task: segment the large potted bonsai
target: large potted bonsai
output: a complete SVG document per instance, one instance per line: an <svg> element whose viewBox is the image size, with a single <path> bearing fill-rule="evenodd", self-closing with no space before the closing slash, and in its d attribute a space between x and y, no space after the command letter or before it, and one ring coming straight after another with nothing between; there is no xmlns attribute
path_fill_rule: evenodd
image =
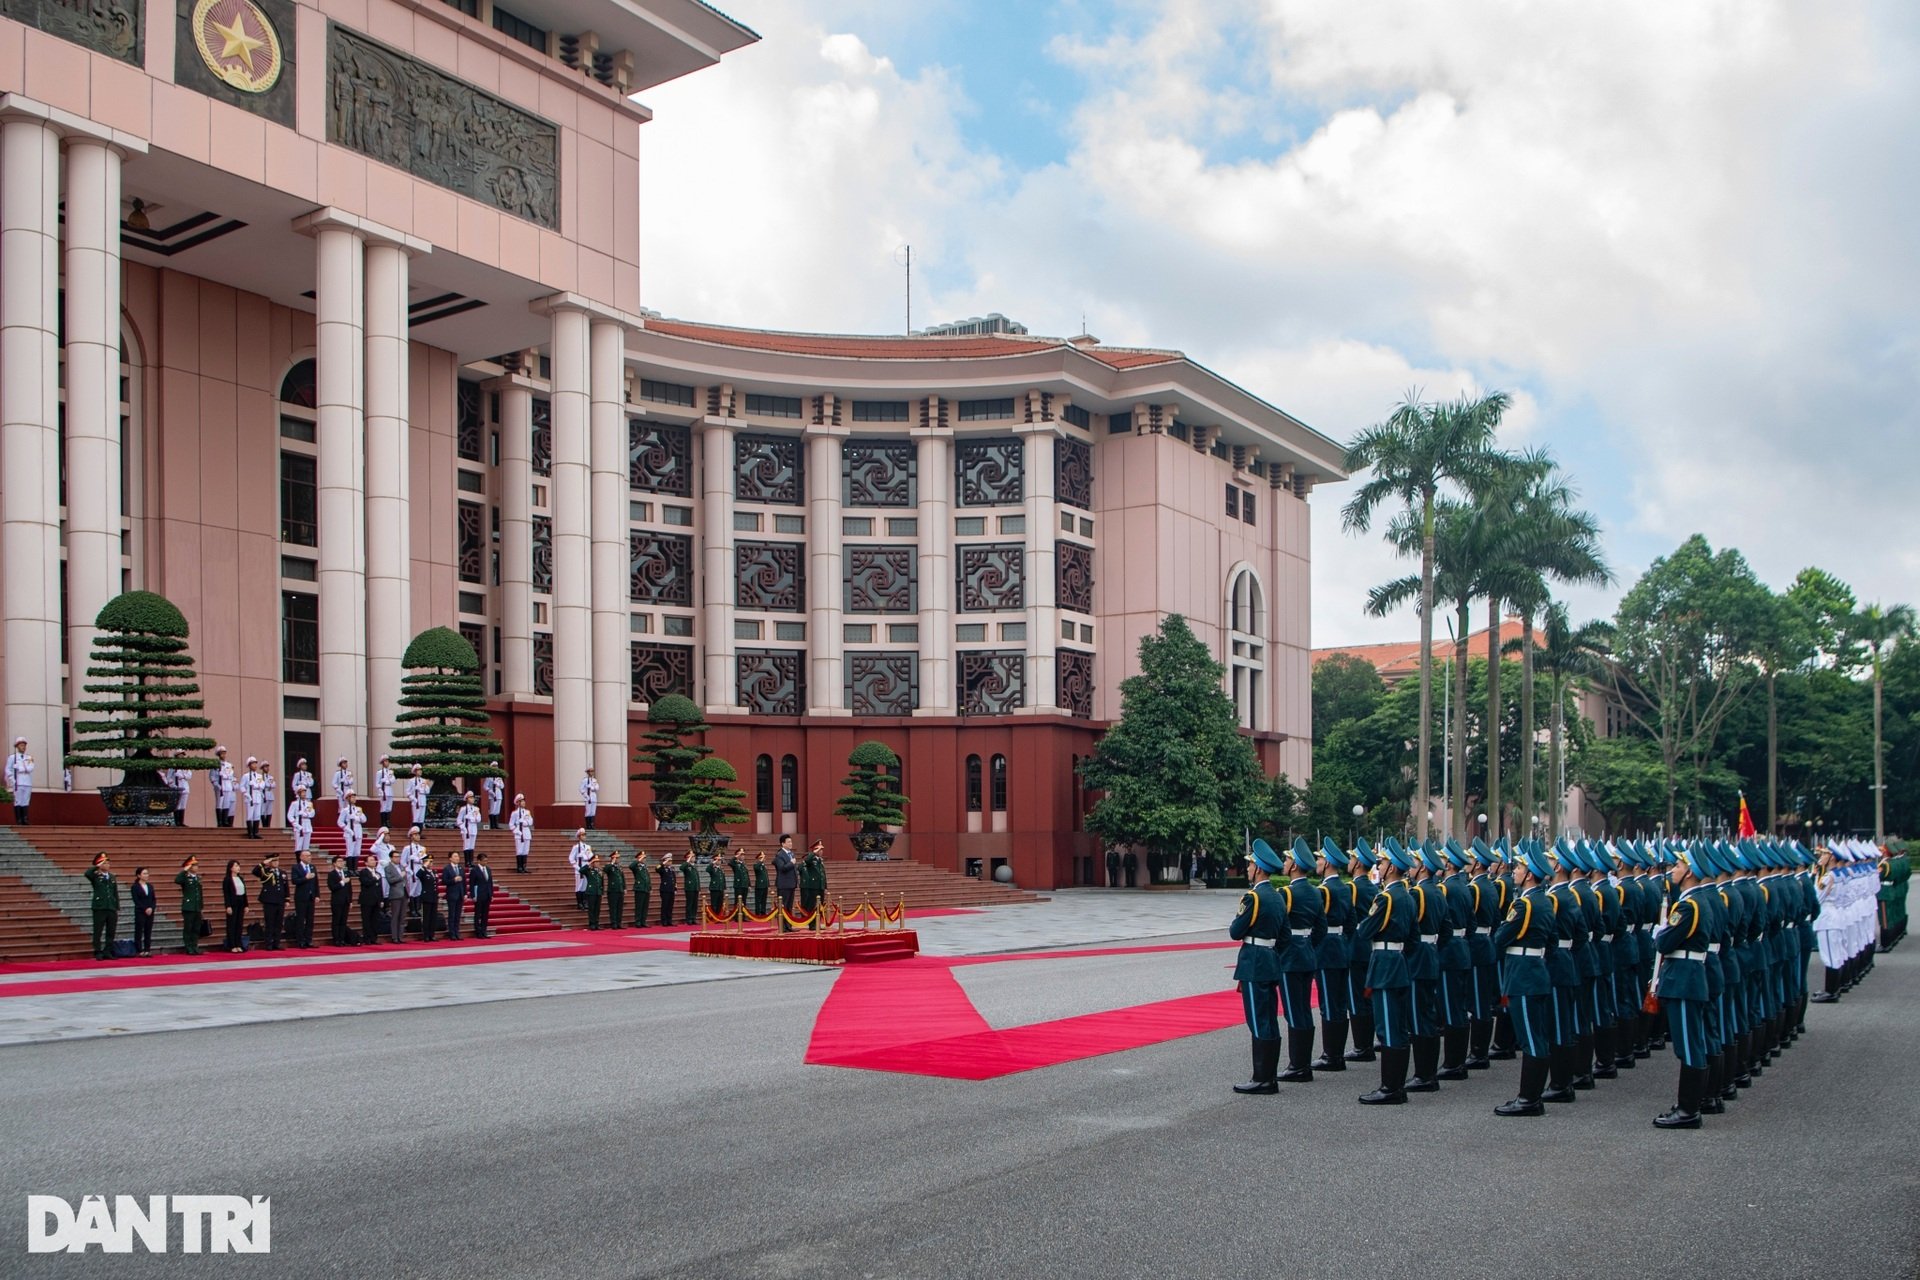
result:
<svg viewBox="0 0 1920 1280"><path fill-rule="evenodd" d="M204 707L188 646L189 625L177 607L158 594L135 590L116 597L101 609L94 622L98 629L86 669L78 710L103 717L73 724L74 739L63 762L69 768L121 769L120 784L99 787L111 826L172 826L178 793L162 769L210 770L219 763L211 757L184 753L209 751L215 740L182 731L210 728L211 721L199 713Z"/></svg>
<svg viewBox="0 0 1920 1280"><path fill-rule="evenodd" d="M492 732L477 655L469 641L451 628L437 627L418 634L403 653L402 664L409 674L403 676L397 727L389 745L393 769L404 779L416 764L431 783L426 826L455 827L462 789L477 789L482 778L501 775L502 746Z"/></svg>
<svg viewBox="0 0 1920 1280"><path fill-rule="evenodd" d="M688 769L675 797L676 819L689 824L689 849L698 858L709 859L725 851L732 838L715 830L717 826L743 823L752 816L744 806L745 792L728 784L737 782L737 773L728 762L716 756L695 761Z"/></svg>
<svg viewBox="0 0 1920 1280"><path fill-rule="evenodd" d="M859 860L887 860L898 833L888 829L903 826L908 798L902 794L891 771L901 763L896 753L882 742L867 739L856 746L848 757L852 771L840 784L846 789L835 808L836 815L858 823L860 829L849 836Z"/></svg>
<svg viewBox="0 0 1920 1280"><path fill-rule="evenodd" d="M648 782L653 793L649 807L659 830L692 830L685 816L678 812L678 800L688 784L692 767L712 755L712 748L697 740L709 729L698 706L682 694L669 694L651 703L648 714L649 728L635 754L635 764L646 766L644 771L631 774L631 780Z"/></svg>

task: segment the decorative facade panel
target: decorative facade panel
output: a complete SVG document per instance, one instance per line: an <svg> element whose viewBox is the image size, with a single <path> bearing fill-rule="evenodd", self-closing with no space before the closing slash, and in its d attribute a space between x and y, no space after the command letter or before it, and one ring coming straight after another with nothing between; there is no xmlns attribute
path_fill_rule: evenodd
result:
<svg viewBox="0 0 1920 1280"><path fill-rule="evenodd" d="M538 225L558 230L559 140L557 127L484 91L336 24L329 28L327 140Z"/></svg>
<svg viewBox="0 0 1920 1280"><path fill-rule="evenodd" d="M1056 544L1056 599L1059 608L1086 614L1093 613L1093 553L1091 548L1076 543L1060 542Z"/></svg>
<svg viewBox="0 0 1920 1280"><path fill-rule="evenodd" d="M853 653L846 656L846 684L847 704L852 714L862 716L879 715L908 716L918 707L918 656L913 653Z"/></svg>
<svg viewBox="0 0 1920 1280"><path fill-rule="evenodd" d="M754 714L792 716L802 715L804 708L804 676L807 655L800 650L742 651L737 654L738 704Z"/></svg>
<svg viewBox="0 0 1920 1280"><path fill-rule="evenodd" d="M630 532L630 601L658 605L692 606L693 601L694 566L693 561L693 540L690 536L651 532Z"/></svg>
<svg viewBox="0 0 1920 1280"><path fill-rule="evenodd" d="M635 641L630 643L630 666L631 700L649 704L669 694L678 693L689 697L693 696L694 647L690 645L670 645Z"/></svg>
<svg viewBox="0 0 1920 1280"><path fill-rule="evenodd" d="M486 627L479 623L460 622L458 626L459 634L472 645L479 660L478 673L481 679L483 689L489 689L488 678L488 647L486 643Z"/></svg>
<svg viewBox="0 0 1920 1280"><path fill-rule="evenodd" d="M846 568L844 607L847 613L917 613L919 607L916 575L917 551L914 547L894 546L847 546L844 550Z"/></svg>
<svg viewBox="0 0 1920 1280"><path fill-rule="evenodd" d="M531 401L531 413L532 433L530 445L531 467L534 474L547 477L551 472L552 438L551 401L543 397L533 397Z"/></svg>
<svg viewBox="0 0 1920 1280"><path fill-rule="evenodd" d="M140 0L95 0L91 3L75 3L70 0L0 0L0 15L104 54L139 66L143 60L143 12Z"/></svg>
<svg viewBox="0 0 1920 1280"><path fill-rule="evenodd" d="M1016 438L962 439L955 448L956 488L960 506L988 506L1017 505L1024 501L1024 450L1022 441Z"/></svg>
<svg viewBox="0 0 1920 1280"><path fill-rule="evenodd" d="M485 507L477 503L459 501L457 507L458 578L462 582L479 584L484 583L487 538L485 524Z"/></svg>
<svg viewBox="0 0 1920 1280"><path fill-rule="evenodd" d="M1016 711L1024 705L1024 682L1025 654L1020 651L976 651L959 652L958 701L962 715L983 715L1006 714Z"/></svg>
<svg viewBox="0 0 1920 1280"><path fill-rule="evenodd" d="M550 517L536 514L531 517L532 588L535 592L551 594L553 589L553 562L552 521Z"/></svg>
<svg viewBox="0 0 1920 1280"><path fill-rule="evenodd" d="M802 457L803 442L799 437L749 434L739 434L735 441L735 494L737 501L786 505L801 505L805 502Z"/></svg>
<svg viewBox="0 0 1920 1280"><path fill-rule="evenodd" d="M629 420L629 487L638 490L687 497L692 495L692 452L690 427L684 424L634 418Z"/></svg>
<svg viewBox="0 0 1920 1280"><path fill-rule="evenodd" d="M458 383L457 402L457 454L462 460L482 462L485 433L483 406L485 394L478 383L462 381Z"/></svg>
<svg viewBox="0 0 1920 1280"><path fill-rule="evenodd" d="M554 654L552 634L535 632L533 636L533 692L539 696L553 696Z"/></svg>
<svg viewBox="0 0 1920 1280"><path fill-rule="evenodd" d="M804 543L740 542L736 547L737 608L750 611L803 612L805 608Z"/></svg>
<svg viewBox="0 0 1920 1280"><path fill-rule="evenodd" d="M1092 511L1092 447L1086 443L1072 438L1060 438L1055 441L1055 493L1058 501L1088 511Z"/></svg>
<svg viewBox="0 0 1920 1280"><path fill-rule="evenodd" d="M849 507L912 507L918 503L916 448L911 440L859 441L847 441L843 448L843 503Z"/></svg>
<svg viewBox="0 0 1920 1280"><path fill-rule="evenodd" d="M1074 717L1091 719L1093 712L1094 675L1094 655L1088 652L1064 649L1057 650L1056 683L1058 704Z"/></svg>
<svg viewBox="0 0 1920 1280"><path fill-rule="evenodd" d="M1020 543L996 544L964 544L956 548L959 608L963 612L988 612L1021 610L1025 608L1023 565L1025 548Z"/></svg>

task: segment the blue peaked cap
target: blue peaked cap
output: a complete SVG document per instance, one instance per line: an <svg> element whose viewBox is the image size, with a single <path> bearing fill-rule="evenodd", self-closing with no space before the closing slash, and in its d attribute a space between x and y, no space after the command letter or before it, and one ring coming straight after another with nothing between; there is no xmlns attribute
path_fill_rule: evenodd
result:
<svg viewBox="0 0 1920 1280"><path fill-rule="evenodd" d="M1336 871L1345 871L1348 860L1348 856L1331 837L1323 837L1321 855L1332 869Z"/></svg>
<svg viewBox="0 0 1920 1280"><path fill-rule="evenodd" d="M1298 871L1302 874L1315 874L1318 869L1317 855L1302 837L1296 836L1291 848L1291 858Z"/></svg>
<svg viewBox="0 0 1920 1280"><path fill-rule="evenodd" d="M1263 839L1256 838L1252 845L1252 857L1256 865L1260 870L1269 874L1283 873L1284 868L1282 860L1275 850Z"/></svg>

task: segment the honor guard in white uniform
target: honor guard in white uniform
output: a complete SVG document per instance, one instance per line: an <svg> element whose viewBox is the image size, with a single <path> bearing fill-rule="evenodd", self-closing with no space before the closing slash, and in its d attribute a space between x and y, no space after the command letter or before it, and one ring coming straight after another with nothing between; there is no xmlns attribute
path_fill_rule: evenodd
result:
<svg viewBox="0 0 1920 1280"><path fill-rule="evenodd" d="M308 762L304 757L296 760L295 769L290 781L290 786L295 791L305 788L310 798L315 794L315 778L309 770Z"/></svg>
<svg viewBox="0 0 1920 1280"><path fill-rule="evenodd" d="M246 839L260 839L259 829L265 797L265 788L259 771L257 758L249 757L246 763L245 772L240 781L241 802L247 829Z"/></svg>
<svg viewBox="0 0 1920 1280"><path fill-rule="evenodd" d="M411 879L417 876L424 862L427 851L421 840L421 827L415 826L409 829L408 837L409 841L397 854L403 869Z"/></svg>
<svg viewBox="0 0 1920 1280"><path fill-rule="evenodd" d="M229 827L233 825L237 788L236 772L226 758L226 747L216 747L215 755L219 762L217 768L209 774L209 781L214 793L217 826Z"/></svg>
<svg viewBox="0 0 1920 1280"><path fill-rule="evenodd" d="M286 815L293 842L294 855L310 850L315 808L305 789L296 790L294 799L290 804Z"/></svg>
<svg viewBox="0 0 1920 1280"><path fill-rule="evenodd" d="M345 854L350 866L357 866L360 853L365 821L365 815L358 804L353 792L349 790L340 803L336 824L342 833L345 844Z"/></svg>
<svg viewBox="0 0 1920 1280"><path fill-rule="evenodd" d="M260 765L261 781L264 789L261 818L262 827L271 827L272 818L277 810L277 780L271 771L270 763L261 760Z"/></svg>
<svg viewBox="0 0 1920 1280"><path fill-rule="evenodd" d="M5 782L13 797L15 825L28 825L33 776L35 765L33 757L27 752L28 740L24 737L18 737L13 743L14 750L8 758L5 768Z"/></svg>
<svg viewBox="0 0 1920 1280"><path fill-rule="evenodd" d="M192 776L192 771L182 767L176 767L171 773L171 782L176 791L175 826L186 827L186 813L190 799Z"/></svg>
<svg viewBox="0 0 1920 1280"><path fill-rule="evenodd" d="M379 766L374 776L376 806L379 811L381 825L390 825L395 799L396 777L394 770L390 766L390 757L383 755L380 759Z"/></svg>
<svg viewBox="0 0 1920 1280"><path fill-rule="evenodd" d="M583 802L584 812L584 827L588 830L594 829L600 785L596 777L592 766L588 766L579 787L579 793Z"/></svg>
<svg viewBox="0 0 1920 1280"><path fill-rule="evenodd" d="M594 852L586 839L586 828L582 827L576 830L576 840L569 852L568 861L574 870L576 903L578 909L585 910L586 904L585 894L586 888L585 869L594 857Z"/></svg>
<svg viewBox="0 0 1920 1280"><path fill-rule="evenodd" d="M389 838L390 832L389 828L382 826L378 831L368 850L368 857L372 859L376 868L384 868L385 864L392 858L394 850Z"/></svg>
<svg viewBox="0 0 1920 1280"><path fill-rule="evenodd" d="M505 785L503 777L496 774L483 780L482 789L486 802L489 830L498 830L505 796ZM494 767L499 769L499 762L495 761Z"/></svg>
<svg viewBox="0 0 1920 1280"><path fill-rule="evenodd" d="M514 809L508 822L514 839L516 859L515 873L527 873L527 865L534 828L533 814L527 806L524 794L515 794Z"/></svg>
<svg viewBox="0 0 1920 1280"><path fill-rule="evenodd" d="M427 818L427 801L430 790L430 784L424 777L420 766L414 765L406 785L406 793L410 808L410 824L417 827L424 824Z"/></svg>
<svg viewBox="0 0 1920 1280"><path fill-rule="evenodd" d="M470 865L482 817L475 793L468 791L456 817L456 824L461 837L463 861Z"/></svg>
<svg viewBox="0 0 1920 1280"><path fill-rule="evenodd" d="M355 779L346 757L341 757L338 761L336 770L332 779L332 785L338 802L344 804L348 796L355 793Z"/></svg>

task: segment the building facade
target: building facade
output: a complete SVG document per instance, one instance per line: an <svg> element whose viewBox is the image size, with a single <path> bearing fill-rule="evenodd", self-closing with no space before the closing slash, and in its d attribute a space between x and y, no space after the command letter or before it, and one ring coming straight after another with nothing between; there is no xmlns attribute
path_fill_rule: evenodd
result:
<svg viewBox="0 0 1920 1280"><path fill-rule="evenodd" d="M1073 883L1092 868L1074 766L1112 716L1139 639L1167 612L1184 612L1229 669L1228 687L1270 770L1309 771L1307 495L1340 471L1337 445L1176 352L1128 350L1013 331L860 339L722 329L643 314L638 264L639 104L631 95L714 62L755 37L697 0L521 0L510 9L477 0L188 0L176 10L137 0L0 0L0 689L8 734L30 738L49 816L98 820L92 776L49 796L99 606L129 586L164 593L188 616L214 732L232 751L328 775L341 757L365 780L392 736L405 644L426 626L457 626L481 655L512 782L549 822L572 822L587 766L602 780L602 825L623 826L647 796L625 778L651 699L681 690L707 709L714 744L745 777L761 830L838 831L831 810L852 744L876 736L900 750L911 809L903 850L954 869L1006 861L1026 885Z"/></svg>

